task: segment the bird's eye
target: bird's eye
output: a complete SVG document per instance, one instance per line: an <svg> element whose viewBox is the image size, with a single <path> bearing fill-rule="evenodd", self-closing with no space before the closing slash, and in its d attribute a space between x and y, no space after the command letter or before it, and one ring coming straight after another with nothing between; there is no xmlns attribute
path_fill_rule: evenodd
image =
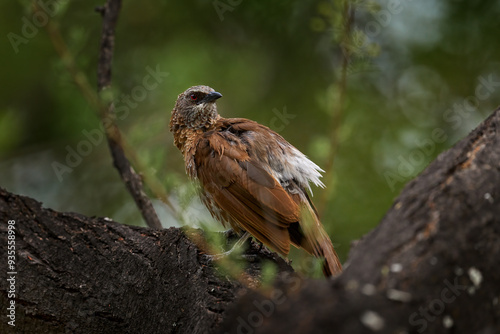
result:
<svg viewBox="0 0 500 334"><path fill-rule="evenodd" d="M191 94L190 97L192 101L196 101L198 99L198 95L194 94Z"/></svg>

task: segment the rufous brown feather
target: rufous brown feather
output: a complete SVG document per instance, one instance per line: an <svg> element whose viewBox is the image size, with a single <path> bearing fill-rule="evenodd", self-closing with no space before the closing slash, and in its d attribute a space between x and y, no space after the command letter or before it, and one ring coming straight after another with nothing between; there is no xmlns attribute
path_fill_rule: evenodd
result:
<svg viewBox="0 0 500 334"><path fill-rule="evenodd" d="M202 201L214 217L225 226L229 225L237 232L248 232L261 242L285 256L289 253L291 244L325 260L323 270L326 276L336 275L341 272L342 267L329 237L323 227L308 194L310 182L319 186L323 186L320 180L322 170L277 133L268 128L253 121L241 118L225 119L217 113L216 100L223 96L208 86L194 86L179 95L172 113L170 129L174 136L174 143L184 156L186 170L191 179L198 179L201 185L200 194Z"/></svg>

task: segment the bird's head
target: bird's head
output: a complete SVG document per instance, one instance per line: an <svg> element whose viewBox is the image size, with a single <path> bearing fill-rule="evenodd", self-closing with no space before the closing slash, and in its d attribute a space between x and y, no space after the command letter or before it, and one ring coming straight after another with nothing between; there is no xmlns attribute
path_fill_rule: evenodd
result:
<svg viewBox="0 0 500 334"><path fill-rule="evenodd" d="M210 87L201 85L191 87L179 95L172 113L171 124L171 131L175 131L177 129L172 125L183 126L194 129L209 128L219 117L217 111L216 100L223 96Z"/></svg>

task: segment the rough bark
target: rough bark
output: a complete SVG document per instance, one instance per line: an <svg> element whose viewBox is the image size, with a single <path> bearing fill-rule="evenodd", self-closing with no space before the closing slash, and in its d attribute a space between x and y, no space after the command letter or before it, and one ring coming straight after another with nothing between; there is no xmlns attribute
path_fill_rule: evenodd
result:
<svg viewBox="0 0 500 334"><path fill-rule="evenodd" d="M41 333L204 333L221 322L224 310L242 288L239 282L230 280L211 266L209 261L192 241L200 239L199 231L172 228L163 230L156 230L122 225L105 218L91 218L73 213L59 213L42 207L40 203L30 198L11 194L0 188L0 248L2 254L7 254L7 220L15 220L16 248L16 324L15 329L8 325L4 315L8 304L7 282L4 278L0 282L0 299L3 319L0 323L0 333ZM284 261L271 252L261 252L246 270L252 278L259 276L261 261L266 259L278 263L283 271L292 271ZM6 261L2 259L0 266L1 273L9 272ZM259 246L253 244L248 254L257 254Z"/></svg>
<svg viewBox="0 0 500 334"><path fill-rule="evenodd" d="M466 138L441 155L418 177L407 185L377 228L363 238L351 251L345 271L336 280L319 282L307 281L299 287L297 283L284 301L269 303L272 299L258 292L248 294L238 300L226 319L221 332L260 333L366 333L376 332L389 333L500 333L500 108ZM266 305L272 310L268 312L261 305Z"/></svg>
<svg viewBox="0 0 500 334"><path fill-rule="evenodd" d="M0 250L5 254L7 242L7 220L16 220L16 332L57 333L61 332L82 333L158 333L333 333L498 333L500 329L500 204L500 108L466 138L441 155L417 178L407 185L377 228L363 238L352 250L344 273L333 280L303 280L287 274L271 289L249 289L221 274L206 258L192 241L198 232L189 231L190 239L179 229L155 230L121 225L104 218L90 218L71 213L59 213L44 208L34 200L0 191ZM251 251L281 264L280 273L289 270L279 258L252 245ZM260 261L251 262L247 277L253 285L260 275ZM1 310L7 308L7 281L3 278L0 282ZM0 324L0 332L8 332L12 329L4 319ZM8 272L3 259L0 264L1 273Z"/></svg>

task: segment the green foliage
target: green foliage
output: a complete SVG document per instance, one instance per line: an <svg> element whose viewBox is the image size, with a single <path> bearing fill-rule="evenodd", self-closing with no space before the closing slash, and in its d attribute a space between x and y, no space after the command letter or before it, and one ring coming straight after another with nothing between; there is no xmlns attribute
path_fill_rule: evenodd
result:
<svg viewBox="0 0 500 334"><path fill-rule="evenodd" d="M11 109L5 109L0 114L0 151L3 151L11 147L15 147L21 143L17 142L21 139L16 135L16 130L20 125L22 121L16 111Z"/></svg>
<svg viewBox="0 0 500 334"><path fill-rule="evenodd" d="M207 211L203 211L185 174L182 156L174 146L168 128L170 113L177 95L191 85L207 83L225 95L218 103L223 116L250 118L272 127L321 166L329 164L332 115L340 103L339 83L341 79L343 55L349 56L345 91L329 194L322 220L344 259L352 241L376 226L402 187L441 152L467 133L499 104L498 86L494 86L488 97L477 100L475 107L461 113L453 108L474 95L478 86L492 74L494 83L500 81L497 62L500 56L496 30L499 6L493 2L444 1L437 3L426 1L401 1L399 7L392 8L389 1L349 1L354 14L350 30L346 29L345 1L309 0L263 2L243 1L220 17L210 1L148 1L124 2L118 25L113 68L113 88L103 93L108 101L114 101L116 107L127 107L127 116L117 117L118 124L143 165L164 184L172 200L182 213L176 221L170 213L162 217L166 225L192 224L198 226L204 222L215 228ZM59 182L53 171L51 162L66 162L67 147L75 149L86 139L84 132L100 128L98 117L76 86L54 49L45 27L36 27L37 31L15 50L8 38L4 38L0 53L3 85L0 94L0 185L36 198L57 209L111 217L130 224L140 224L139 215L111 164L105 141L92 147L91 152ZM93 9L103 1L61 1L50 21L60 29L77 65L95 88L101 17ZM1 12L8 13L0 23L2 31L23 37L23 24L33 18L31 1L4 1L0 5ZM152 89L143 96L139 94L150 67L170 73ZM432 132L440 128L447 138L440 142L433 140ZM285 109L293 118L279 119L273 111ZM326 190L314 189L314 202L318 202ZM42 156L34 170L33 155ZM130 106L124 96L134 97ZM410 163L405 172L403 160Z"/></svg>

